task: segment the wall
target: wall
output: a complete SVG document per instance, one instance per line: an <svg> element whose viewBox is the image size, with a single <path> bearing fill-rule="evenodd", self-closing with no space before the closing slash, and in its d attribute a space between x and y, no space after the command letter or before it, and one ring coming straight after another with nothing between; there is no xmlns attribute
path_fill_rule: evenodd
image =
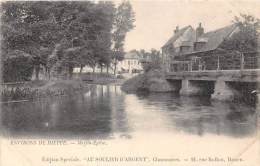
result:
<svg viewBox="0 0 260 166"><path fill-rule="evenodd" d="M134 68L135 69L140 70L142 70L142 66L138 59L124 59L124 60L119 62L117 68L118 68L118 72L122 72L124 70L121 69L124 69L126 71L128 71L128 73L133 73Z"/></svg>

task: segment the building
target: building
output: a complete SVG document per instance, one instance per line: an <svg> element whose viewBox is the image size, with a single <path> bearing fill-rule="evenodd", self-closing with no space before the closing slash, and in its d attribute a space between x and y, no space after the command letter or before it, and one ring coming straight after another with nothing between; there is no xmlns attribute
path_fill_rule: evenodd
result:
<svg viewBox="0 0 260 166"><path fill-rule="evenodd" d="M185 47L185 44L189 44L188 40L189 41L194 41L195 36L194 35L194 30L191 26L187 26L181 29L177 26L175 30L174 31L173 36L163 45L162 50L162 54L163 62L165 65L167 70L171 69L170 68L171 62L174 56L183 51L184 51Z"/></svg>
<svg viewBox="0 0 260 166"><path fill-rule="evenodd" d="M119 75L121 73L128 73L130 74L139 73L143 70L141 62L141 57L139 56L137 51L131 51L127 53L126 53L124 58L121 62L120 60L117 67Z"/></svg>
<svg viewBox="0 0 260 166"><path fill-rule="evenodd" d="M234 33L239 32L239 27L235 24L230 25L216 30L204 33L204 29L200 23L196 29L191 26L187 26L181 29L177 27L176 28L173 35L166 43L162 48L163 61L167 71L176 71L211 70L218 70L239 69L241 66L241 53L237 52L229 52L220 48L221 44L226 40L230 39ZM243 59L248 62L245 67L248 68L254 68L256 61L250 61L254 55L249 55L250 53Z"/></svg>
<svg viewBox="0 0 260 166"><path fill-rule="evenodd" d="M143 70L142 64L144 60L145 59L140 56L139 55L137 51L131 51L127 53L126 53L123 60L122 61L118 61L116 74L133 74L142 72ZM82 68L82 73L89 73L93 72L93 70L98 73L102 71L101 70L99 66L97 66L93 69L92 67L86 66ZM78 73L80 72L80 68L79 67L75 67L73 71L74 73ZM109 66L109 73L114 73L114 68L113 64L110 68ZM106 70L105 68L104 70Z"/></svg>

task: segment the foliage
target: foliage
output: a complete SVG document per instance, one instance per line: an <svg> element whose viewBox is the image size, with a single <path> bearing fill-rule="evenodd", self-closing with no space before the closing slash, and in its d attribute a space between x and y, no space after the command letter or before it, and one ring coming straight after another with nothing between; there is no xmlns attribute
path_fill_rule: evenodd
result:
<svg viewBox="0 0 260 166"><path fill-rule="evenodd" d="M1 96L1 101L3 102L7 102L21 100L27 100L31 101L36 100L40 100L44 98L47 98L61 96L67 96L71 95L75 93L81 92L85 90L89 90L90 87L83 84L81 81L77 80L78 81L70 80L54 81L50 82L46 81L38 80L37 81L33 81L24 83L16 87L9 87L8 85L0 90Z"/></svg>
<svg viewBox="0 0 260 166"><path fill-rule="evenodd" d="M146 50L140 50L138 54L142 57L143 61L142 65L143 65L144 72L148 72L152 70L161 70L162 68L162 61L160 51L159 51L155 49L151 49L151 51L149 52L144 51Z"/></svg>
<svg viewBox="0 0 260 166"><path fill-rule="evenodd" d="M119 61L123 59L124 55L124 44L125 38L127 33L134 28L135 15L133 11L132 7L129 1L123 1L117 8L115 15L114 21L113 36L113 54L112 52L113 57L112 57L114 64L114 75L116 71L117 60L118 61Z"/></svg>
<svg viewBox="0 0 260 166"><path fill-rule="evenodd" d="M19 50L29 55L33 67L26 75L32 73L33 68L37 69L39 69L40 65L44 66L49 74L51 69L58 67L60 70L64 70L70 73L72 68L76 66L83 66L88 65L93 67L97 64L106 65L110 64L112 55L111 51L112 37L112 31L115 13L115 8L113 2L100 2L96 3L88 1L82 2L63 1L49 2L50 1L24 2L6 2L2 4L3 13L1 18L2 22L1 28L2 30L2 42L1 49L3 57L7 60L3 62L9 64L7 56L8 57L13 50ZM79 49L71 49L76 46ZM29 63L26 59L23 63ZM40 70L36 70L37 74ZM17 73L12 74L17 75Z"/></svg>
<svg viewBox="0 0 260 166"><path fill-rule="evenodd" d="M26 81L30 80L33 69L33 65L31 56L22 51L16 50L13 51L8 53L8 55L3 60L3 79L7 82L17 81L16 82L22 81Z"/></svg>
<svg viewBox="0 0 260 166"><path fill-rule="evenodd" d="M257 19L254 17L250 15L242 14L240 14L240 17L235 17L234 21L233 22L239 27L239 31L236 33L232 35L230 39L227 39L222 43L221 48L225 49L226 50L230 50L243 52L247 52L256 51L257 49L257 42L259 35L260 34L256 31L259 27L260 23L259 19Z"/></svg>

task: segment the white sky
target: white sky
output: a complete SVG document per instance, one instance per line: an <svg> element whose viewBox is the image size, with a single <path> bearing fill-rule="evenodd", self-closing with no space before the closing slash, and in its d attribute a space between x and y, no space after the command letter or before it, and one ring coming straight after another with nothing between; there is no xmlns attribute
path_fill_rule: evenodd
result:
<svg viewBox="0 0 260 166"><path fill-rule="evenodd" d="M138 0L130 0L136 15L135 29L128 33L126 38L125 45L125 50L128 51L132 49L144 49L148 51L152 48L160 49L163 44L172 36L174 30L177 25L181 28L187 25L191 25L194 27L196 27L200 21L206 32L212 30L231 24L233 19L235 15L239 15L239 13L245 13L253 15L258 18L260 18L260 0Z"/></svg>

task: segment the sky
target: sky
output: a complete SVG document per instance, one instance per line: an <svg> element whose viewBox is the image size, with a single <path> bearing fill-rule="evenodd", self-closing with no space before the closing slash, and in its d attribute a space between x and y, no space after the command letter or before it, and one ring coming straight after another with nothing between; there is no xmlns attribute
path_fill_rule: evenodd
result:
<svg viewBox="0 0 260 166"><path fill-rule="evenodd" d="M152 48L158 49L160 50L161 48L173 34L175 27L178 26L181 28L185 26L190 25L196 28L201 21L203 27L206 32L220 28L232 24L233 17L243 13L250 14L260 19L260 0L130 0L131 5L132 4L135 15L135 28L127 34L125 45L125 50L129 51L133 49L138 49L136 50L144 49L148 51Z"/></svg>

